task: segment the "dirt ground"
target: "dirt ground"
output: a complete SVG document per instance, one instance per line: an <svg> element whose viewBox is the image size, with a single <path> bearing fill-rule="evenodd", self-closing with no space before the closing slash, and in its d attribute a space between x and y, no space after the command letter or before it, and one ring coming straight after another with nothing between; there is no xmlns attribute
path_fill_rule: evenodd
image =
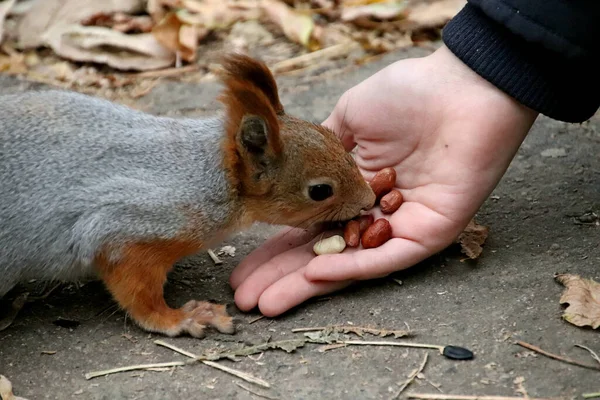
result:
<svg viewBox="0 0 600 400"><path fill-rule="evenodd" d="M531 397L581 398L581 393L600 392L600 372L572 366L537 355L514 344L516 338L593 365L594 361L587 352L573 345L586 345L600 354L600 332L575 327L562 320L558 300L563 288L553 281L554 272L575 273L600 281L600 226L592 213L600 214L600 120L597 115L591 122L575 126L540 117L498 188L482 208L476 219L491 229L482 257L476 262L462 262L460 253L452 248L405 272L394 275L403 285L389 278L368 282L325 298L313 300L279 318L254 320L258 313L240 313L235 307L227 279L233 267L275 229L261 225L224 242L236 248L235 257L223 256L224 265L215 265L205 252L177 265L166 287L167 299L174 307L194 298L230 303L230 311L236 316L238 332L233 336L210 333L206 339L177 338L164 340L199 355L208 349L227 348L297 337L292 328L339 324L404 329L407 323L418 334L411 342L463 345L476 353L473 361L451 361L431 350L353 345L319 353L319 345L310 344L294 352L268 351L261 356L241 357L237 363L227 360L219 362L266 380L273 387L264 389L202 364L188 365L165 371L134 371L86 380L87 372L129 365L184 360L182 356L152 343L162 337L141 331L119 311L99 282L61 286L45 300L26 305L11 327L0 333L0 373L12 380L16 394L30 399L260 399L238 383L272 399L389 399L429 352L423 379L417 379L405 392L516 396L520 384ZM397 58L424 55L426 50L414 49L392 53L373 63L336 72L323 71L322 75L280 77L282 100L289 113L318 122L324 119L344 91ZM200 85L165 81L136 103L136 107L161 115L204 115L216 109L215 97L219 87L211 83ZM40 86L0 75L0 93L36 88ZM81 323L68 329L52 323L61 317Z"/></svg>

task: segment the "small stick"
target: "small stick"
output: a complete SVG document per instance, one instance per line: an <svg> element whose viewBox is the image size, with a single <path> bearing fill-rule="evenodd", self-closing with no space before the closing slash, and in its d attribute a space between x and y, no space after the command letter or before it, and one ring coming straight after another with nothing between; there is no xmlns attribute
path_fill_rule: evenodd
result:
<svg viewBox="0 0 600 400"><path fill-rule="evenodd" d="M582 394L582 396L584 399L595 398L600 397L600 392L595 392L597 393L588 393Z"/></svg>
<svg viewBox="0 0 600 400"><path fill-rule="evenodd" d="M424 369L426 364L428 360L428 353L425 353L425 356L423 360L418 369L414 371L411 375L404 383L400 388L398 392L390 400L394 400L398 398L402 393L414 380Z"/></svg>
<svg viewBox="0 0 600 400"><path fill-rule="evenodd" d="M428 400L526 400L557 400L560 398L551 399L524 397L491 396L463 395L435 394L413 393L409 393L408 398Z"/></svg>
<svg viewBox="0 0 600 400"><path fill-rule="evenodd" d="M425 348L438 349L442 354L443 352L444 346L434 345L429 344L409 343L405 342L383 341L371 341L349 340L342 340L340 341L336 341L336 343L340 343L352 345L364 345L387 346L414 347L417 348Z"/></svg>
<svg viewBox="0 0 600 400"><path fill-rule="evenodd" d="M356 332L354 331L359 331L377 336L381 336L385 334L387 336L395 335L399 337L404 336L410 336L413 334L408 330L401 330L381 329L358 326L330 325L332 326L310 327L295 328L291 330L294 333L304 332L321 331L329 329L347 331Z"/></svg>
<svg viewBox="0 0 600 400"><path fill-rule="evenodd" d="M550 358L570 364L578 366L589 369L600 371L600 366L590 365L582 363L572 359L563 357L558 355L547 352L536 346L522 341L517 341L516 344L520 346L528 349L543 355Z"/></svg>
<svg viewBox="0 0 600 400"><path fill-rule="evenodd" d="M185 362L181 361L177 361L173 362L158 363L148 364L142 364L115 368L101 371L93 372L85 374L85 377L87 380L98 377L117 373L122 372L152 368L172 367L177 366L182 366L186 364Z"/></svg>
<svg viewBox="0 0 600 400"><path fill-rule="evenodd" d="M196 355L192 353L160 340L157 340L153 342L159 346L163 346L188 357L201 362L204 364L220 370L240 378L248 382L256 384L270 389L270 384L267 382L259 378L257 378L247 373L230 368L222 365L215 362L206 360L202 360L201 357Z"/></svg>
<svg viewBox="0 0 600 400"><path fill-rule="evenodd" d="M277 398L266 395L253 390L252 388L245 386L242 384L238 382L236 382L236 385L249 392L259 397L260 397L272 400L277 400Z"/></svg>
<svg viewBox="0 0 600 400"><path fill-rule="evenodd" d="M208 249L207 251L209 255L215 264L218 265L222 264L222 262L214 252L212 249Z"/></svg>
<svg viewBox="0 0 600 400"><path fill-rule="evenodd" d="M252 324L266 317L264 315L260 315L262 316L259 316L250 320L248 323L248 324Z"/></svg>
<svg viewBox="0 0 600 400"><path fill-rule="evenodd" d="M140 78L153 78L174 76L189 72L193 72L200 69L200 65L196 64L180 67L173 67L157 70L149 71L133 74L132 76Z"/></svg>
<svg viewBox="0 0 600 400"><path fill-rule="evenodd" d="M293 58L281 61L273 65L270 69L275 73L285 72L307 66L312 64L316 61L322 59L332 59L337 57L344 56L354 49L359 47L358 43L353 41L348 41L319 50L301 55Z"/></svg>
<svg viewBox="0 0 600 400"><path fill-rule="evenodd" d="M594 359L600 363L600 358L597 353L596 353L588 347L587 347L583 345L576 344L575 346L583 349L588 351Z"/></svg>

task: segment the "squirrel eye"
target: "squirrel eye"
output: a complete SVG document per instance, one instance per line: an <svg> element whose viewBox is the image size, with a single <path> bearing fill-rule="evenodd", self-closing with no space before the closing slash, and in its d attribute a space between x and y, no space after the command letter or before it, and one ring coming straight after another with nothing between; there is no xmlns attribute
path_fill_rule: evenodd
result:
<svg viewBox="0 0 600 400"><path fill-rule="evenodd" d="M311 199L315 201L322 201L332 196L333 194L333 189L330 185L326 184L319 184L310 186L308 192Z"/></svg>

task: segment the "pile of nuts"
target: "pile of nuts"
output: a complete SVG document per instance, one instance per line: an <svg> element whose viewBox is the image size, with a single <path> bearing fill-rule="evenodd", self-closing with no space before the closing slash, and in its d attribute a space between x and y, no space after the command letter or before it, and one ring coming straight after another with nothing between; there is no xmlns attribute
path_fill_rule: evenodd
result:
<svg viewBox="0 0 600 400"><path fill-rule="evenodd" d="M347 247L357 248L361 243L364 249L380 247L392 237L392 229L388 220L384 218L374 219L373 215L368 215L362 215L348 222L344 229L344 237L337 235L319 241L314 245L313 250L316 255L341 253ZM396 171L392 168L385 168L377 173L371 181L370 185L375 194L382 213L387 214L392 214L400 207L403 201L403 197L401 193L393 188L396 180Z"/></svg>

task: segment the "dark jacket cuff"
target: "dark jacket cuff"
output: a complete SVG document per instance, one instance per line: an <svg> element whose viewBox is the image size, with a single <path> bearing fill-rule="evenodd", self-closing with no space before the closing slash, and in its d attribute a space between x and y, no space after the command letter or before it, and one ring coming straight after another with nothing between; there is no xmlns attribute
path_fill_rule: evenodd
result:
<svg viewBox="0 0 600 400"><path fill-rule="evenodd" d="M582 122L593 116L600 106L599 64L594 60L572 60L545 48L539 44L535 45L524 38L513 33L500 24L494 21L473 5L467 4L444 28L442 37L445 44L456 56L478 74L525 106L554 119L569 122Z"/></svg>

